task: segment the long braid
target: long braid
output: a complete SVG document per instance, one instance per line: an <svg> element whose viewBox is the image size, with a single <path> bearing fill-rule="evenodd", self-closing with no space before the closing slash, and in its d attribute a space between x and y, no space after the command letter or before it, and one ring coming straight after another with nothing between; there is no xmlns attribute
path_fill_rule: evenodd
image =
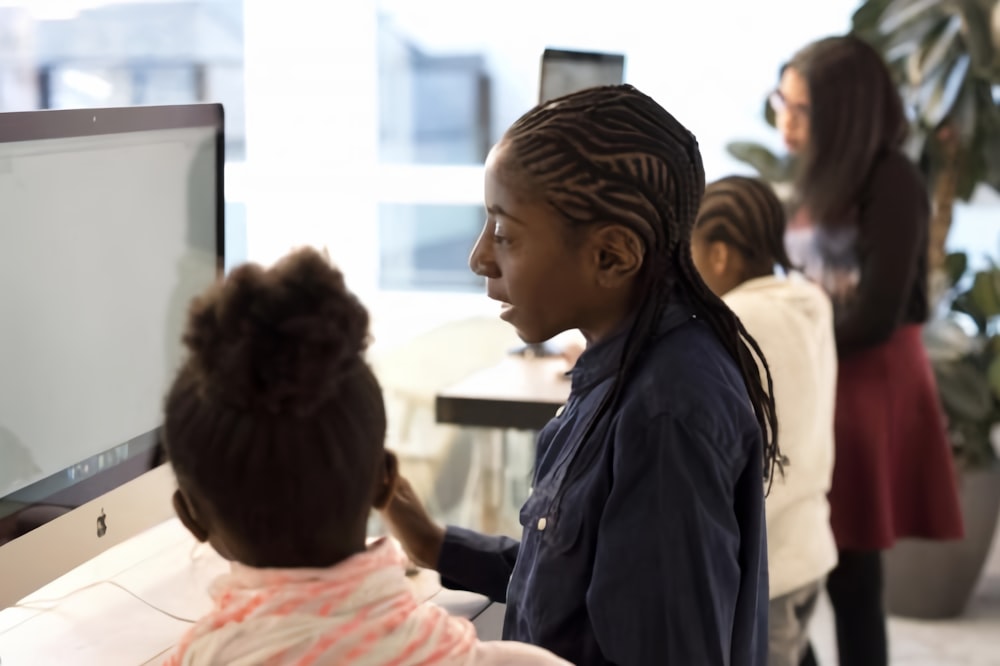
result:
<svg viewBox="0 0 1000 666"><path fill-rule="evenodd" d="M678 246L675 258L676 273L696 302L695 306L713 329L730 355L737 363L750 399L764 443L764 474L768 482L768 491L773 480L775 468L782 469L783 463L778 444L777 419L772 377L762 350L737 317L729 308L704 282L694 264L690 248L691 235L704 197L683 200L684 214L682 219L691 221L690 225L682 225L684 242ZM705 190L703 169L699 157L694 171L696 183L699 179L701 191ZM758 361L765 371L766 388L761 382Z"/></svg>
<svg viewBox="0 0 1000 666"><path fill-rule="evenodd" d="M759 346L740 321L729 309L703 282L689 253L681 257L680 272L686 285L701 306L702 314L716 332L729 353L737 362L751 401L758 424L764 438L765 478L772 482L775 469L783 470L783 463L778 444L776 407L773 395L773 383L769 367ZM758 361L765 370L766 388L761 382Z"/></svg>
<svg viewBox="0 0 1000 666"><path fill-rule="evenodd" d="M786 216L783 206L770 185L758 179L741 176L730 176L714 182L706 188L695 226L708 242L722 241L740 253L748 264L750 274L746 278L772 273L776 264L787 272L793 268L784 245ZM759 349L737 318L741 336L757 356L762 357ZM774 450L769 478L773 479L773 467L783 468L786 459ZM773 396L773 387L769 372L766 376L768 394ZM773 399L768 405L773 410ZM744 360L749 363L753 358Z"/></svg>
<svg viewBox="0 0 1000 666"><path fill-rule="evenodd" d="M705 186L704 170L695 137L655 101L629 85L592 88L562 97L533 108L509 129L503 140L511 147L517 165L528 174L535 190L574 227L612 222L626 226L638 234L647 247L644 262L645 289L623 349L621 360L612 385L583 431L585 440L599 427L611 426L603 416L613 409L648 340L654 335L664 309L680 288L691 296L697 314L705 319L739 367L764 440L765 475L769 477L778 461L777 426L770 373L762 352L731 311L702 283L690 255L690 238ZM765 368L766 390L762 384L756 360ZM590 451L581 453L580 463L597 453Z"/></svg>

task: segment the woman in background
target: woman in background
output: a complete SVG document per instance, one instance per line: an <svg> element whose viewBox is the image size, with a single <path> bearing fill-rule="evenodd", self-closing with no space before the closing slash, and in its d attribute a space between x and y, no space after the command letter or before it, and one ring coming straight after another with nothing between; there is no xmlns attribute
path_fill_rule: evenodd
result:
<svg viewBox="0 0 1000 666"><path fill-rule="evenodd" d="M827 291L833 301L839 361L835 427L836 460L830 497L832 525L839 550L839 563L829 576L827 588L835 613L840 664L847 666L884 666L888 661L881 553L899 538L956 539L963 534L954 469L932 371L921 340L921 326L928 316L927 261L929 198L920 174L900 149L908 129L902 103L886 65L872 47L853 36L824 38L803 48L782 69L779 87L771 96L778 127L789 150L800 157L795 193L795 215L786 237L790 258ZM810 651L803 663L815 663Z"/></svg>

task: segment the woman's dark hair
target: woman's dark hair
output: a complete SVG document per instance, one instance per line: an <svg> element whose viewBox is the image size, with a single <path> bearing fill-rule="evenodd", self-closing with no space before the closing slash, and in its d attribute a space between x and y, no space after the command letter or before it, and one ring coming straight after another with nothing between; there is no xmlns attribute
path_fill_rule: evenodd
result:
<svg viewBox="0 0 1000 666"><path fill-rule="evenodd" d="M699 149L694 136L651 98L629 85L590 88L538 105L514 123L502 140L513 160L512 182L555 208L572 227L612 223L624 225L638 234L646 246L641 299L625 345L615 382L588 425L586 435L592 434L602 416L613 407L646 342L655 332L668 301L680 294L691 301L696 313L708 323L738 365L751 400L764 441L765 472L769 477L778 461L777 425L769 370L759 348L730 309L705 285L694 265L690 250L691 234L706 182ZM762 382L755 355L766 369L766 389Z"/></svg>
<svg viewBox="0 0 1000 666"><path fill-rule="evenodd" d="M722 242L739 252L746 265L746 279L772 274L777 264L786 272L792 270L792 264L787 255L784 240L786 217L783 205L769 185L759 179L741 176L730 176L714 182L707 186L695 224L695 228L707 242Z"/></svg>
<svg viewBox="0 0 1000 666"><path fill-rule="evenodd" d="M257 567L328 567L332 553L343 553L345 542L355 538L362 544L378 471L383 459L386 422L381 390L363 355L368 341L369 313L346 287L341 273L315 250L301 249L267 269L251 264L243 265L192 303L184 341L189 353L166 398L163 440L182 491L202 510L209 513L213 526L222 526L238 561Z"/></svg>
<svg viewBox="0 0 1000 666"><path fill-rule="evenodd" d="M781 69L792 68L805 79L810 96L809 113L809 142L800 165L797 182L798 202L809 210L811 217L821 223L835 225L849 218L875 163L886 151L898 149L907 137L908 124L901 98L888 67L877 51L865 41L853 36L840 36L821 39L803 48Z"/></svg>

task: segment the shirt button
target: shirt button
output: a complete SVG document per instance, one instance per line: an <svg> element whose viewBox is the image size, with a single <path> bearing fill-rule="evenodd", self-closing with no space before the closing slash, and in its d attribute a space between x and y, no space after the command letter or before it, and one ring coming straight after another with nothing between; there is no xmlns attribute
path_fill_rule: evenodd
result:
<svg viewBox="0 0 1000 666"><path fill-rule="evenodd" d="M540 531L544 531L546 527L547 523L547 521L545 517L540 517L537 523L537 529Z"/></svg>
<svg viewBox="0 0 1000 666"><path fill-rule="evenodd" d="M558 418L563 414L565 407L565 405L561 405L563 406L558 407L555 413L555 417Z"/></svg>

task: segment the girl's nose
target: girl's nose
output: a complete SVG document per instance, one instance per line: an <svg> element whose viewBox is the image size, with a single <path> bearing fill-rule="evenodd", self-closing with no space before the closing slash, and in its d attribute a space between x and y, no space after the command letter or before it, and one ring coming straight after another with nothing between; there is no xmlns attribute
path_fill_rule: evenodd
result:
<svg viewBox="0 0 1000 666"><path fill-rule="evenodd" d="M486 229L484 228L477 241L469 257L469 265L471 270L477 275L483 277L492 278L498 276L498 270L492 254L490 241L486 236Z"/></svg>

